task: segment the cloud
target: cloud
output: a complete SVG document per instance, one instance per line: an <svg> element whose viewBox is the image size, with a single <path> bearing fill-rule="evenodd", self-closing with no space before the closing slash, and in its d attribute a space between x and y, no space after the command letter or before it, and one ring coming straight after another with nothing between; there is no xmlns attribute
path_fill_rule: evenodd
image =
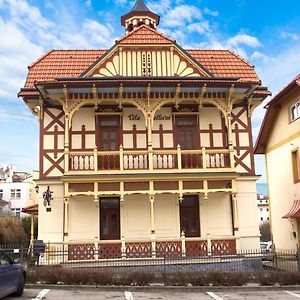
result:
<svg viewBox="0 0 300 300"><path fill-rule="evenodd" d="M251 60L259 61L260 60L264 62L262 63L268 63L270 61L270 57L265 54L258 51L255 51L251 56Z"/></svg>
<svg viewBox="0 0 300 300"><path fill-rule="evenodd" d="M237 47L241 45L243 45L255 48L261 46L261 44L257 38L256 37L245 34L238 34L233 37L228 39L227 41L227 45L230 47Z"/></svg>
<svg viewBox="0 0 300 300"><path fill-rule="evenodd" d="M211 16L215 17L219 16L219 11L213 11L206 7L204 9L204 13Z"/></svg>
<svg viewBox="0 0 300 300"><path fill-rule="evenodd" d="M92 0L86 0L85 2L86 6L90 8L92 5Z"/></svg>
<svg viewBox="0 0 300 300"><path fill-rule="evenodd" d="M0 22L0 34L1 38L0 55L0 96L3 101L16 101L16 94L23 85L28 71L26 67L50 49L56 48L61 49L70 49L107 48L111 46L113 39L113 28L108 24L103 24L91 19L84 18L78 24L78 16L74 14L64 7L62 2L57 3L60 6L58 10L63 13L56 16L57 10L54 13L55 21L45 17L37 7L30 5L28 1L24 0L0 0L1 9ZM53 4L50 0L45 5L50 8Z"/></svg>
<svg viewBox="0 0 300 300"><path fill-rule="evenodd" d="M198 20L202 19L202 12L197 7L188 5L179 5L169 11L164 17L162 22L162 26L171 27L182 27L186 25L186 23L190 23L194 20Z"/></svg>
<svg viewBox="0 0 300 300"><path fill-rule="evenodd" d="M17 113L13 110L9 110L0 108L0 123L7 122L11 122L12 120L16 120L28 122L32 122L36 123L36 121L35 119L29 111L25 110L20 113L16 114Z"/></svg>
<svg viewBox="0 0 300 300"><path fill-rule="evenodd" d="M300 35L295 33L284 31L282 30L280 33L280 37L284 39L293 39L291 40L296 41L300 40Z"/></svg>

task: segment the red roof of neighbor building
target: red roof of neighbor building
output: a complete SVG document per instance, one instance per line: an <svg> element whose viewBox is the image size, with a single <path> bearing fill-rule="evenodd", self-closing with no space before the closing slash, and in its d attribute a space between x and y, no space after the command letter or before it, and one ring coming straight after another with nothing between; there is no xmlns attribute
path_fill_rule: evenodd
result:
<svg viewBox="0 0 300 300"><path fill-rule="evenodd" d="M117 42L119 44L171 44L175 41L171 39L162 34L146 25L143 25L134 30L124 37L120 38Z"/></svg>
<svg viewBox="0 0 300 300"><path fill-rule="evenodd" d="M22 212L26 213L37 214L38 212L38 204L33 204L35 205L31 205L23 208L22 211Z"/></svg>
<svg viewBox="0 0 300 300"><path fill-rule="evenodd" d="M265 107L267 110L262 123L255 147L255 153L258 154L264 154L266 149L268 137L271 130L272 125L277 115L278 115L277 104L282 103L287 99L286 95L293 91L297 88L299 89L300 85L300 74L299 74L285 87L269 102L267 104Z"/></svg>

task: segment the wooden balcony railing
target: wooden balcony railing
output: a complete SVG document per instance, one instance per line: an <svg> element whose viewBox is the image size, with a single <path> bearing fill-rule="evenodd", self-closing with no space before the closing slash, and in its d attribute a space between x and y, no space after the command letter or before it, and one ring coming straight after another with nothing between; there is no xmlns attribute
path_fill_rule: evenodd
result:
<svg viewBox="0 0 300 300"><path fill-rule="evenodd" d="M94 151L84 151L80 152L76 151L66 151L65 157L68 162L66 167L66 171L96 171L118 170L122 171L127 170L160 170L175 169L179 170L186 169L217 169L232 168L233 166L231 151L227 149L208 150L204 147L200 150L181 150L179 145L176 150L153 150L153 149L133 151L129 150L124 150L121 146L119 151L99 151L95 148Z"/></svg>

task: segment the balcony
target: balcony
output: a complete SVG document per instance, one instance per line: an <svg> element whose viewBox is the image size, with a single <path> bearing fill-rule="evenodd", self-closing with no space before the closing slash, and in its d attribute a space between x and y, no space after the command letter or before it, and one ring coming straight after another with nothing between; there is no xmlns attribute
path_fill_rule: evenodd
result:
<svg viewBox="0 0 300 300"><path fill-rule="evenodd" d="M155 150L151 149L145 150L124 150L121 146L119 151L99 151L95 149L92 151L69 151L65 152L65 158L68 163L66 166L66 172L75 173L107 173L107 171L118 173L125 171L136 173L148 171L155 173L170 172L198 171L205 172L221 172L230 171L234 168L233 155L233 149L219 149L209 150L204 147L200 150L181 150L180 146L173 150Z"/></svg>

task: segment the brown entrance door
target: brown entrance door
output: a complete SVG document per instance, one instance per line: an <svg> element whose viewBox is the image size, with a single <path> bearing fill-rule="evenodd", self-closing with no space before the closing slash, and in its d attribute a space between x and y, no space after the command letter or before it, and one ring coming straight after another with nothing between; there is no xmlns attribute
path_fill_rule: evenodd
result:
<svg viewBox="0 0 300 300"><path fill-rule="evenodd" d="M98 148L103 151L114 151L119 149L120 143L120 121L119 117L101 117L99 120L99 131Z"/></svg>
<svg viewBox="0 0 300 300"><path fill-rule="evenodd" d="M180 144L182 150L187 150L196 149L198 145L199 141L197 126L197 119L194 117L176 117L177 137L177 144Z"/></svg>
<svg viewBox="0 0 300 300"><path fill-rule="evenodd" d="M180 220L181 232L183 231L184 232L186 237L200 237L200 228L199 207L199 203L198 196L184 196L183 199L182 203L180 205Z"/></svg>
<svg viewBox="0 0 300 300"><path fill-rule="evenodd" d="M119 198L101 198L100 201L100 239L103 240L119 240L120 238L120 203Z"/></svg>

